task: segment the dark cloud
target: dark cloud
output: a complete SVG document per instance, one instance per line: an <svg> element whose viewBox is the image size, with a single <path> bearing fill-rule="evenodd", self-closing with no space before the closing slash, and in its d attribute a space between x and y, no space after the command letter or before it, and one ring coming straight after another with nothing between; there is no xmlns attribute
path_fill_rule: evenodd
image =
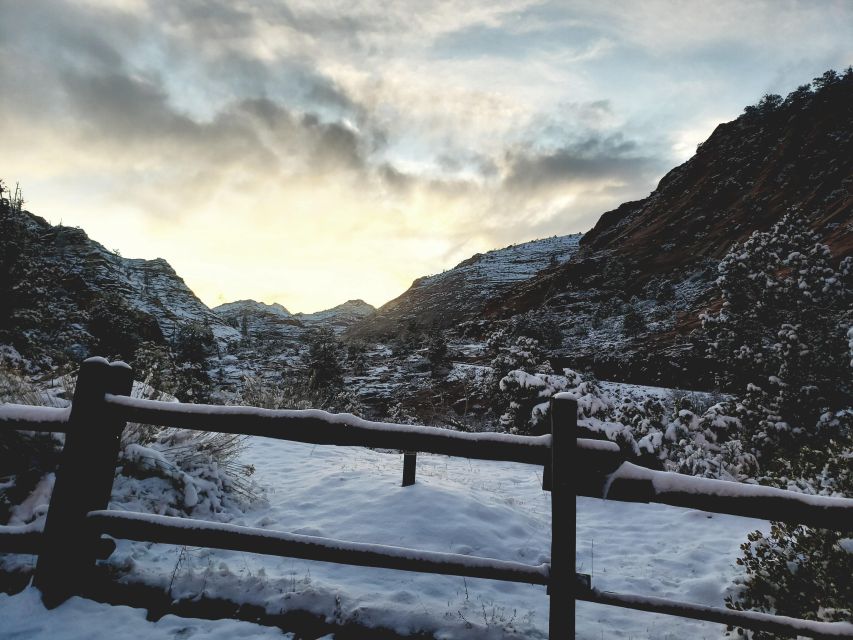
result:
<svg viewBox="0 0 853 640"><path fill-rule="evenodd" d="M637 182L660 170L661 161L638 153L638 143L626 139L620 133L607 136L590 135L554 149L540 150L533 148L513 150L507 153L506 160L507 171L504 183L511 190L532 190L558 185L577 185L582 183Z"/></svg>

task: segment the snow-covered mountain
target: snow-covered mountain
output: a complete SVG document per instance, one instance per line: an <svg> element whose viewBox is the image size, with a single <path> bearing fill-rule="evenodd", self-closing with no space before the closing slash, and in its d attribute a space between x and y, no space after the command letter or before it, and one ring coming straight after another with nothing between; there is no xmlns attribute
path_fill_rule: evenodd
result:
<svg viewBox="0 0 853 640"><path fill-rule="evenodd" d="M172 337L183 324L199 323L210 327L221 346L240 338L239 332L224 322L201 302L165 260L126 259L90 239L82 229L52 224L30 213L5 210L0 218L3 273L0 279L0 342L10 345L40 366L73 361L97 352L128 357L140 341L163 342Z"/></svg>
<svg viewBox="0 0 853 640"><path fill-rule="evenodd" d="M239 331L244 341L257 340L298 339L304 329L302 323L297 319L284 307L278 303L268 304L251 300L241 300L223 304L213 308L212 311L223 321Z"/></svg>
<svg viewBox="0 0 853 640"><path fill-rule="evenodd" d="M376 312L376 308L360 299L353 299L329 309L308 314L298 313L294 315L304 326L312 328L322 326L328 327L337 332L341 332L353 325L369 317Z"/></svg>
<svg viewBox="0 0 853 640"><path fill-rule="evenodd" d="M716 292L717 264L735 242L743 241L755 231L768 229L787 211L795 209L803 224L818 232L837 260L853 254L853 73L833 77L831 73L817 80L813 90L803 86L785 98L768 96L733 121L719 125L691 159L667 173L647 199L626 203L602 215L593 229L585 234L573 259L510 288L503 296L487 305L486 314L492 318L506 318L519 313L542 310L565 321L563 364L594 370L601 377L668 385L683 384L685 376L696 380L710 369L702 354L691 353L688 335L698 326L700 313L719 306ZM626 332L626 317L642 317L642 321Z"/></svg>
<svg viewBox="0 0 853 640"><path fill-rule="evenodd" d="M451 269L438 274L417 279L406 292L379 308L376 314L353 328L352 335L379 335L401 329L412 321L422 328L436 324L442 327L449 327L480 316L490 301L508 293L520 283L530 279L543 269L564 263L572 257L577 249L581 234L535 240L472 256Z"/></svg>

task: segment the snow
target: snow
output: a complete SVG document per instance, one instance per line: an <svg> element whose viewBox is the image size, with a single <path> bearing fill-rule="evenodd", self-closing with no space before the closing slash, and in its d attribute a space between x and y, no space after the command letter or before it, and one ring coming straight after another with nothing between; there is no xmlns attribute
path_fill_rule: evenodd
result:
<svg viewBox="0 0 853 640"><path fill-rule="evenodd" d="M629 463L623 463L616 472L610 475L608 480L610 484L617 479L650 481L657 494L676 492L727 497L782 499L790 503L796 503L825 508L841 508L850 511L850 520L853 520L853 499L804 494L767 486L703 478L668 472L655 471Z"/></svg>
<svg viewBox="0 0 853 640"><path fill-rule="evenodd" d="M265 639L294 640L294 636L275 629L237 620L203 620L168 615L155 622L146 621L146 611L141 609L103 604L77 597L72 598L55 609L48 611L42 605L39 592L34 587L29 587L14 597L0 593L0 619L2 623L0 634L3 638L25 638L29 640L113 640L117 637L145 640L172 640L176 638L198 640Z"/></svg>
<svg viewBox="0 0 853 640"><path fill-rule="evenodd" d="M270 488L265 502L230 516L230 524L373 544L507 560L532 565L548 562L550 554L550 494L541 490L541 468L523 464L477 461L426 454L418 455L417 484L401 489L402 456L358 448L321 446L252 437L243 461L255 465L255 480ZM546 638L549 601L543 586L351 566L192 547L184 552L173 546L120 540L110 563L129 580L139 580L169 588L174 598L191 598L203 594L262 605L270 613L299 609L370 627L384 626L402 633L429 631L444 639ZM766 522L653 504L647 505L577 498L578 570L593 575L593 586L605 590L669 598L721 607L737 571L734 562L748 531L770 528ZM721 638L724 626L580 602L577 606L578 638ZM110 509L127 509L122 502L112 502Z"/></svg>
<svg viewBox="0 0 853 640"><path fill-rule="evenodd" d="M331 425L340 425L364 432L379 432L389 435L412 435L421 436L437 446L443 446L455 440L461 445L470 444L490 444L515 447L511 458L521 460L541 454L544 459L550 446L550 435L538 436L526 436L489 432L462 432L434 427L369 421L348 413L331 413L318 409L295 410L273 410L254 407L171 403L106 394L106 402L111 405L146 411L145 418L162 420L161 424L171 424L175 416L179 418L193 416L199 417L230 416L238 422L240 418L260 418L271 420L293 421L310 420ZM271 423L270 427L276 428L284 435L287 425ZM296 433L281 436L298 438ZM428 446L426 441L421 444Z"/></svg>
<svg viewBox="0 0 853 640"><path fill-rule="evenodd" d="M398 546L360 543L323 537L241 526L232 524L163 516L152 514L102 510L89 512L89 518L94 519L102 531L113 532L119 537L128 522L158 527L161 535L177 533L184 531L215 533L221 539L231 533L229 546L236 543L251 547L259 540L284 543L294 554L305 553L308 557L321 548L331 551L349 554L348 559L359 565L358 558L379 555L396 560L427 563L433 567L441 567L450 564L456 565L460 575L484 573L501 573L511 580L527 581L536 584L546 584L549 573L547 564L532 565L498 559L404 548ZM253 542L239 542L235 535L255 538ZM136 529L140 538L145 538L147 529ZM112 527L111 523L119 523L119 529ZM182 537L172 535L172 540ZM371 564L369 560L363 564Z"/></svg>
<svg viewBox="0 0 853 640"><path fill-rule="evenodd" d="M57 431L62 431L70 415L70 408L45 407L7 403L0 405L0 426L13 425L23 423L35 423L31 426L55 425Z"/></svg>

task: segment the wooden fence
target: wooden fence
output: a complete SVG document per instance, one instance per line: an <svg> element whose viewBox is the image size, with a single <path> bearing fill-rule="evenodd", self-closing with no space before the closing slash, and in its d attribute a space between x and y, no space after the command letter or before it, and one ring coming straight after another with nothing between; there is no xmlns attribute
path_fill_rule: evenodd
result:
<svg viewBox="0 0 853 640"><path fill-rule="evenodd" d="M534 437L494 433L465 433L429 427L372 422L316 410L298 411L169 403L129 398L133 371L125 364L93 357L82 364L71 409L0 406L0 429L65 432L66 439L43 532L27 527L0 527L0 552L38 553L35 580L48 607L56 606L81 588L99 560L109 556L115 544L103 536L181 545L202 546L329 562L545 585L550 599L549 638L569 638L573 633L576 599L768 631L821 638L853 638L852 624L816 622L746 611L738 611L649 597L600 591L592 586L589 576L576 573L575 495L630 501L657 502L689 508L853 531L853 500L810 496L771 488L652 471L625 462L615 442L577 438L577 404L564 393L551 399L552 434ZM259 436L317 444L387 448L488 460L507 461L544 466L543 489L551 492L552 536L550 564L530 565L513 561L361 543L179 518L107 510L123 428L129 422ZM414 482L415 455L407 455L404 485Z"/></svg>

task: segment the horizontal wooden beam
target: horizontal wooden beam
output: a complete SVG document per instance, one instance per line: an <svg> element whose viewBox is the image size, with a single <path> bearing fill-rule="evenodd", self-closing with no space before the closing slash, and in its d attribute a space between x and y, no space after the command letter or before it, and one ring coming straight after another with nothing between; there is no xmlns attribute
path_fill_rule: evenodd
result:
<svg viewBox="0 0 853 640"><path fill-rule="evenodd" d="M29 524L20 526L0 526L0 553L8 553L38 555L41 551L44 539L41 527L35 528ZM95 555L98 559L104 559L110 556L115 549L114 541L107 539L99 539L97 543Z"/></svg>
<svg viewBox="0 0 853 640"><path fill-rule="evenodd" d="M29 526L0 526L0 552L5 553L30 554L34 555L38 553L41 545L42 533L41 529L35 529Z"/></svg>
<svg viewBox="0 0 853 640"><path fill-rule="evenodd" d="M810 495L766 486L696 477L669 472L655 471L629 463L625 463L607 479L602 497L606 499L637 502L652 502L707 511L810 526L841 531L853 531L853 499Z"/></svg>
<svg viewBox="0 0 853 640"><path fill-rule="evenodd" d="M400 547L361 543L218 523L148 514L102 510L90 512L87 519L98 532L119 538L160 543L215 548L352 565L536 584L547 585L549 580L549 564L529 565L516 562L456 554L409 549Z"/></svg>
<svg viewBox="0 0 853 640"><path fill-rule="evenodd" d="M0 408L0 430L16 430L46 432L67 432L70 412L69 408L44 407L13 404L2 404Z"/></svg>
<svg viewBox="0 0 853 640"><path fill-rule="evenodd" d="M850 639L853 635L853 623L847 622L831 623L806 620L752 611L741 611L670 600L662 598L601 591L594 588L585 589L580 586L576 591L576 599L596 603L717 623L750 629L795 636L802 635L821 640L845 638Z"/></svg>
<svg viewBox="0 0 853 640"><path fill-rule="evenodd" d="M460 432L441 428L366 421L350 414L333 414L319 410L272 410L249 407L174 403L130 398L107 394L106 401L119 417L132 422L274 438L316 444L355 446L425 452L477 459L505 461L544 465L550 456L551 436L524 436L509 434Z"/></svg>

